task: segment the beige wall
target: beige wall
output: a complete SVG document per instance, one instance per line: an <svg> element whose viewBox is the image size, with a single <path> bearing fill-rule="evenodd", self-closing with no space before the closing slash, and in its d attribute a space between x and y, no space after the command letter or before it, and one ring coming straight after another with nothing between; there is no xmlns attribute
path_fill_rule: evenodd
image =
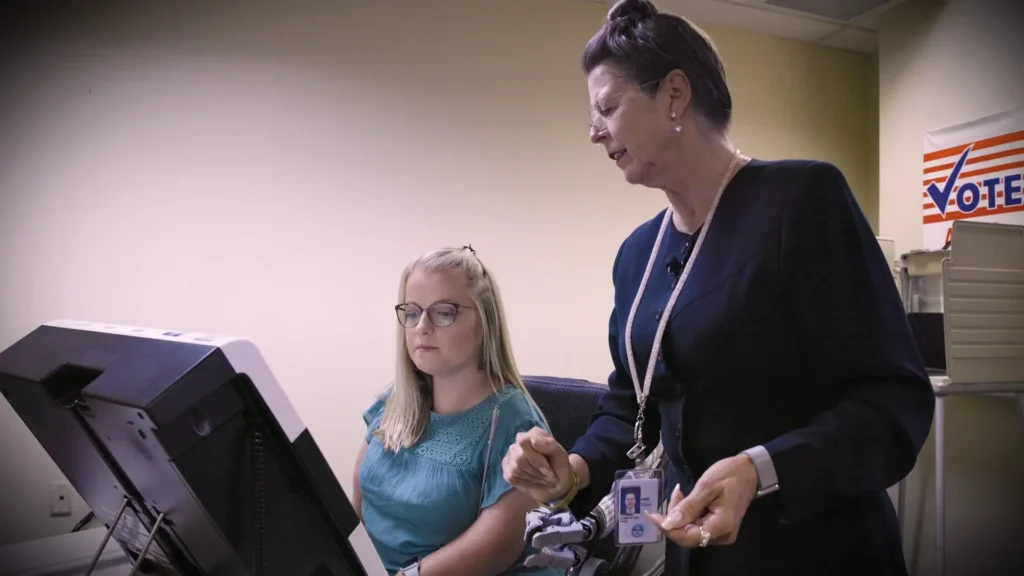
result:
<svg viewBox="0 0 1024 576"><path fill-rule="evenodd" d="M734 96L735 122L731 135L744 151L772 158L793 157L828 159L843 170L862 209L877 232L878 74L876 57L851 52L821 48L793 41L753 34L738 30L706 25L705 29L712 37L726 65L729 84Z"/></svg>
<svg viewBox="0 0 1024 576"><path fill-rule="evenodd" d="M997 0L907 0L881 19L879 62L880 90L880 234L896 240L898 254L921 247L921 156L925 131L982 117L1024 104L1024 74L1020 74L1024 53L1024 38L1018 29L1024 20L1024 4ZM947 575L977 576L1024 573L1024 554L1020 550L1024 524L1024 442L1019 411L1013 400L984 397L955 397L947 400L946 495ZM934 445L930 439L910 479L908 526L905 536L908 560L920 576L935 574L935 540Z"/></svg>
<svg viewBox="0 0 1024 576"><path fill-rule="evenodd" d="M392 309L400 270L409 259L438 245L471 243L496 274L504 291L516 353L523 371L604 380L611 367L605 337L611 301L610 266L619 244L632 228L664 207L660 192L627 186L612 163L586 139L587 94L578 62L582 46L601 21L607 7L580 0L437 0L416 2L247 5L140 8L138 2L123 2L116 13L91 2L87 19L62 18L60 27L28 28L30 41L9 52L0 105L0 347L6 347L41 323L59 317L241 335L256 341L347 490L362 426L360 413L391 376L395 322ZM869 213L873 212L872 58L724 29L710 28L725 58L736 102L735 140L746 153L766 158L801 156L831 160L843 168ZM86 510L79 500L71 518L50 519L46 488L62 476L10 408L0 401L0 435L4 456L16 463L0 471L0 544L67 531Z"/></svg>

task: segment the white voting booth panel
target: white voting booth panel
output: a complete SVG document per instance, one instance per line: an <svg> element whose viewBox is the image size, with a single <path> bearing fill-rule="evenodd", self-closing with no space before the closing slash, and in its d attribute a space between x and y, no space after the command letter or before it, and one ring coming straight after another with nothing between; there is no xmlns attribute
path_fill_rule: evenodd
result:
<svg viewBox="0 0 1024 576"><path fill-rule="evenodd" d="M949 258L942 262L942 292L948 378L955 384L980 384L1024 382L1024 226L975 222L959 221L953 224L953 237Z"/></svg>
<svg viewBox="0 0 1024 576"><path fill-rule="evenodd" d="M1024 419L1024 225L959 220L952 223L952 237L948 249L910 253L903 255L902 288L908 311L925 311L941 314L945 372L931 377L936 400L934 427L935 431L936 562L939 576L945 575L946 522L945 517L945 401L948 396L987 395L1016 398ZM905 479L899 486L899 515L902 527L905 511ZM931 287L916 294L912 288L927 285Z"/></svg>

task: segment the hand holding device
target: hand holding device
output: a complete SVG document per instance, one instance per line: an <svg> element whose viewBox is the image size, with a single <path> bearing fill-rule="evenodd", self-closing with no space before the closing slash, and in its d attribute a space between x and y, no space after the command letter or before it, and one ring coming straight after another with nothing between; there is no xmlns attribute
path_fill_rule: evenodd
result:
<svg viewBox="0 0 1024 576"><path fill-rule="evenodd" d="M541 428L536 427L527 432L517 434L516 441L508 449L502 463L504 479L511 485L530 494L538 502L547 503L560 499L569 492L575 480L575 476L566 451L554 438Z"/></svg>

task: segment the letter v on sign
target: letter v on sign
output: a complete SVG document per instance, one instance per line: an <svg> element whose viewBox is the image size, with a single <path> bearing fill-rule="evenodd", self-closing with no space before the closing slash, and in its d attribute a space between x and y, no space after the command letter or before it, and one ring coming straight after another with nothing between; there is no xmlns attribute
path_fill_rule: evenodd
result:
<svg viewBox="0 0 1024 576"><path fill-rule="evenodd" d="M974 144L970 144L964 149L949 175L941 191L934 182L928 186L927 192L935 205L938 209L942 217L945 217L949 200L956 186L959 175Z"/></svg>

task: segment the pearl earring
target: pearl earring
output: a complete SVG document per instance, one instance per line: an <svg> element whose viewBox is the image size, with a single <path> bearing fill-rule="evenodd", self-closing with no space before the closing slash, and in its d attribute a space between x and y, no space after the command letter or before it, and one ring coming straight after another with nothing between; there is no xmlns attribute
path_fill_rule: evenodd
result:
<svg viewBox="0 0 1024 576"><path fill-rule="evenodd" d="M682 129L680 125L676 125L674 128L674 131L678 133L681 132Z"/></svg>

